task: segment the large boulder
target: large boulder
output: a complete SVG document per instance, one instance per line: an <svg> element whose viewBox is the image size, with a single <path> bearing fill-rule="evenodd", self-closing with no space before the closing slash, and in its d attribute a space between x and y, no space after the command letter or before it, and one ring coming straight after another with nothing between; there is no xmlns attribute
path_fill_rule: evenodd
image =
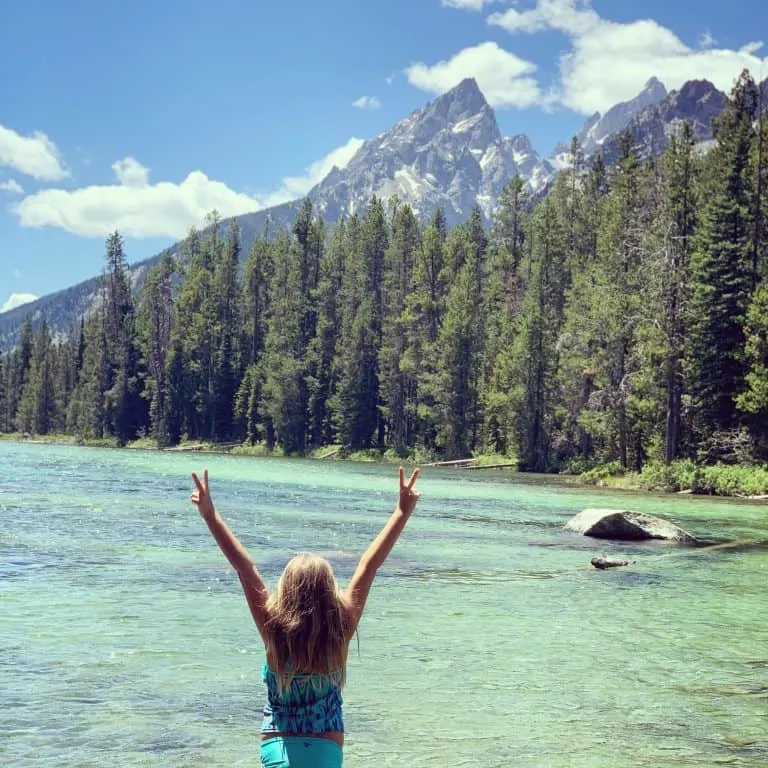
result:
<svg viewBox="0 0 768 768"><path fill-rule="evenodd" d="M669 540L689 544L695 543L696 539L684 530L664 519L628 510L602 509L587 509L570 519L565 527L571 531L595 538L625 541L639 541L653 539Z"/></svg>

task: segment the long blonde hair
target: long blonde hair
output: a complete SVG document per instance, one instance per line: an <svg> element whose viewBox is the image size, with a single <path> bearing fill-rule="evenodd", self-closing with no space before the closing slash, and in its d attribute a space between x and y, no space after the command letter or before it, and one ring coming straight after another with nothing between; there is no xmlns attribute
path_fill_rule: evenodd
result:
<svg viewBox="0 0 768 768"><path fill-rule="evenodd" d="M340 674L340 684L344 686L349 641L350 611L338 586L330 563L323 557L302 553L291 559L282 573L277 588L270 597L267 604L268 615L266 644L268 657L272 657L280 690L287 689L294 674L312 673L321 674Z"/></svg>

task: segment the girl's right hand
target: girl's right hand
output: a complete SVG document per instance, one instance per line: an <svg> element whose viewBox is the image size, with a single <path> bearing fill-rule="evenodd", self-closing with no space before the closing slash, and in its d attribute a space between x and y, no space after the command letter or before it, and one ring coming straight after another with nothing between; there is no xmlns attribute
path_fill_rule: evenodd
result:
<svg viewBox="0 0 768 768"><path fill-rule="evenodd" d="M420 473L420 469L415 469L408 483L405 483L403 466L399 468L399 473L400 487L398 507L406 516L410 516L418 501L420 494L414 487L416 480Z"/></svg>
<svg viewBox="0 0 768 768"><path fill-rule="evenodd" d="M200 481L196 473L192 472L192 477L197 489L191 493L190 499L197 507L202 517L206 520L213 518L215 514L215 510L210 493L208 479L208 470L205 468L203 482Z"/></svg>

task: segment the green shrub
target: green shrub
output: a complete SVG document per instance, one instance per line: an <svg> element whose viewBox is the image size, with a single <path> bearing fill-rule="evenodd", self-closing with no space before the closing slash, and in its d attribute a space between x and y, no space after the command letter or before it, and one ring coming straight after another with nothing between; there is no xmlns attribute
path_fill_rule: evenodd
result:
<svg viewBox="0 0 768 768"><path fill-rule="evenodd" d="M506 464L511 464L516 462L516 458L496 453L492 453L490 454L476 454L474 457L476 466L486 466Z"/></svg>
<svg viewBox="0 0 768 768"><path fill-rule="evenodd" d="M676 461L669 465L659 461L650 462L644 466L639 478L640 486L646 490L660 490L673 491L690 490L697 494L732 496L754 496L768 493L768 468L752 465L728 465L720 463L708 466L697 466L691 459Z"/></svg>
<svg viewBox="0 0 768 768"><path fill-rule="evenodd" d="M613 461L598 466L581 474L580 477L581 481L589 485L599 485L610 478L618 476L623 476L625 472L619 461Z"/></svg>
<svg viewBox="0 0 768 768"><path fill-rule="evenodd" d="M244 444L231 448L230 453L234 455L257 457L283 457L284 453L282 449L277 447L270 451L264 442L253 445Z"/></svg>
<svg viewBox="0 0 768 768"><path fill-rule="evenodd" d="M712 466L703 467L699 469L691 486L694 493L730 496L754 496L768 494L768 468L759 466L750 466L717 464Z"/></svg>
<svg viewBox="0 0 768 768"><path fill-rule="evenodd" d="M658 490L674 492L692 488L698 471L693 461L686 459L667 464L658 460L652 461L643 466L639 479L640 487L646 490Z"/></svg>

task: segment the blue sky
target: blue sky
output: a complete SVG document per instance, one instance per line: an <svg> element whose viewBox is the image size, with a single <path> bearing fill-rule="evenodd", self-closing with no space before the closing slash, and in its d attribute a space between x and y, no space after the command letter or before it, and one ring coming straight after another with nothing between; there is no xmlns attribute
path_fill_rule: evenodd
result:
<svg viewBox="0 0 768 768"><path fill-rule="evenodd" d="M726 90L744 65L768 77L768 53L758 35L768 33L768 4L763 0L644 0L387 0L383 2L352 0L222 0L217 4L195 0L134 0L130 4L87 0L3 0L0 33L0 308L11 294L43 295L91 277L102 268L104 235L118 227L126 236L129 261L145 258L176 239L214 205L225 214L241 213L305 194L334 163L343 165L359 145L467 76L475 76L494 107L504 134L527 133L542 154L575 133L587 115L635 95L653 74L671 89L694 77L706 77Z"/></svg>

